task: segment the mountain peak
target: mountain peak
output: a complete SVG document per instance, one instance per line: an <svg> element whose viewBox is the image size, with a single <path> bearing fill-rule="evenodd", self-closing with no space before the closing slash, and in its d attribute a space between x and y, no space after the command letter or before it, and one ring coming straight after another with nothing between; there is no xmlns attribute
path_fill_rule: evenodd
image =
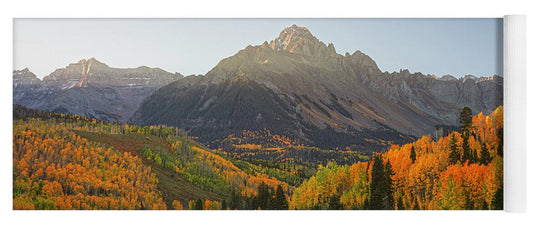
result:
<svg viewBox="0 0 533 228"><path fill-rule="evenodd" d="M26 67L27 68L25 68L21 70L14 70L13 73L13 84L15 87L22 84L27 85L35 85L39 84L41 80L37 78L37 76L33 73Z"/></svg>
<svg viewBox="0 0 533 228"><path fill-rule="evenodd" d="M293 25L284 29L280 32L279 36L270 42L270 46L273 50L278 51L286 51L295 54L318 57L319 56L330 56L336 54L335 49L332 44L327 46L322 42L317 39L306 27L301 27L294 24Z"/></svg>
<svg viewBox="0 0 533 228"><path fill-rule="evenodd" d="M465 75L463 78L460 78L464 81L469 80L473 80L475 81L479 78L475 76L470 74Z"/></svg>
<svg viewBox="0 0 533 228"><path fill-rule="evenodd" d="M444 75L439 78L440 80L449 81L456 81L457 79L457 78L451 75L447 74L445 75Z"/></svg>
<svg viewBox="0 0 533 228"><path fill-rule="evenodd" d="M285 50L291 52L291 50L295 48L295 46L302 45L304 42L304 40L308 40L313 41L314 44L319 42L309 31L306 27L300 27L293 24L292 26L288 27L281 31L278 37L270 43L272 49L278 51Z"/></svg>
<svg viewBox="0 0 533 228"><path fill-rule="evenodd" d="M35 74L33 74L27 67L21 70L15 70L13 71L13 75L28 75L34 77L36 77Z"/></svg>
<svg viewBox="0 0 533 228"><path fill-rule="evenodd" d="M311 34L307 28L306 27L302 27L298 26L295 24L294 24L291 26L286 28L281 32L283 33L287 33L292 35L296 35L299 36L307 34Z"/></svg>
<svg viewBox="0 0 533 228"><path fill-rule="evenodd" d="M109 67L108 65L99 61L93 57L92 58L86 59L82 59L77 62L77 64L81 64L82 65L86 64L95 65L100 65L102 66Z"/></svg>

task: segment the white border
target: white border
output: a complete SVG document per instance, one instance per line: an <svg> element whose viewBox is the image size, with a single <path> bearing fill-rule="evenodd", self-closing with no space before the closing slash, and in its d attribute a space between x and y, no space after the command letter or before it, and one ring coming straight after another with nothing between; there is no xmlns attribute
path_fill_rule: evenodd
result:
<svg viewBox="0 0 533 228"><path fill-rule="evenodd" d="M525 81L526 69L526 17L523 15L512 15L504 17L504 210L508 212L526 212L526 163L525 136L526 130L524 124L526 120L526 85Z"/></svg>

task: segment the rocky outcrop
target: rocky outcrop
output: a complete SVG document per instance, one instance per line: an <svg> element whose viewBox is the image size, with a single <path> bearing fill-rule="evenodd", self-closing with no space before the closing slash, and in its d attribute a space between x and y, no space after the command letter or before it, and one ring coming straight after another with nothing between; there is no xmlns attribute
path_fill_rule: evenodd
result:
<svg viewBox="0 0 533 228"><path fill-rule="evenodd" d="M105 64L93 58L87 60L83 59L76 63L70 64L64 68L58 69L43 78L43 83L46 87L63 90L74 87L155 87L159 88L184 76L178 73L173 74L158 68L151 68L144 66L136 68L112 68Z"/></svg>
<svg viewBox="0 0 533 228"><path fill-rule="evenodd" d="M34 90L40 86L41 80L27 68L21 70L17 70L13 71L13 100L14 104L18 104L22 100L29 94L31 94Z"/></svg>
<svg viewBox="0 0 533 228"><path fill-rule="evenodd" d="M22 86L30 87L37 86L41 83L41 80L27 68L22 69L24 70L14 70L13 73L13 88L16 88Z"/></svg>
<svg viewBox="0 0 533 228"><path fill-rule="evenodd" d="M332 139L332 135L360 147L370 141L388 140L398 143L411 135L419 136L433 132L436 125L458 125L458 112L466 105L476 112L488 113L502 103L502 81L500 76L482 77L466 76L460 79L450 76L438 77L405 71L390 73L382 72L371 58L360 51L343 55L337 54L332 44L326 45L311 34L307 28L294 25L283 30L277 38L257 46L249 46L228 58L224 59L205 75L170 84L162 88L146 99L130 121L142 125L155 124L167 124L185 128L201 138L215 140L231 133L246 130L270 129L273 133L298 138L311 145L324 146L347 146Z"/></svg>
<svg viewBox="0 0 533 228"><path fill-rule="evenodd" d="M43 78L42 82L35 77L38 81L33 80L31 88L16 86L22 74L14 71L14 103L24 105L30 108L77 114L96 118L101 120L110 121L126 122L139 106L143 99L159 88L184 77L178 73L173 74L157 68L142 67L121 69L110 67L92 58L87 60L83 59L64 68L58 69Z"/></svg>
<svg viewBox="0 0 533 228"><path fill-rule="evenodd" d="M458 114L464 106L469 106L476 114L480 112L489 113L503 103L503 80L500 76L480 77L469 75L459 78L448 75L440 77L402 70L398 72L382 72L374 61L361 51L342 55L337 53L333 44L325 44L312 35L307 28L294 25L283 30L274 40L255 46L249 46L230 57L223 59L205 75L184 77L180 73L172 74L157 68L140 67L123 69L113 68L94 59L83 60L53 72L41 81L27 69L13 72L14 103L33 108L72 113L94 117L102 120L126 122L142 125L165 124L187 129L202 142L213 142L244 130L258 130L267 129L278 135L287 136L305 144L329 148L349 146L358 150L380 150L392 143L405 143L414 137L434 132L436 126L458 125Z"/></svg>
<svg viewBox="0 0 533 228"><path fill-rule="evenodd" d="M281 32L277 38L271 41L269 45L273 50L278 51L284 51L295 54L307 57L311 57L311 59L318 60L333 56L337 54L332 43L327 46L322 42L312 35L308 29L304 27L300 27L296 25L292 25L292 26L285 29Z"/></svg>
<svg viewBox="0 0 533 228"><path fill-rule="evenodd" d="M407 103L414 106L417 109L434 117L441 121L439 124L454 125L459 124L457 115L465 105L469 107L475 112L491 113L495 108L503 103L503 78L499 76L483 77L478 78L470 75L458 79L452 76L444 76L439 78L429 75L424 75L420 73L411 73L407 70L403 70L398 73L385 73L376 79L368 81L369 87L375 91L380 91L380 93L395 103Z"/></svg>

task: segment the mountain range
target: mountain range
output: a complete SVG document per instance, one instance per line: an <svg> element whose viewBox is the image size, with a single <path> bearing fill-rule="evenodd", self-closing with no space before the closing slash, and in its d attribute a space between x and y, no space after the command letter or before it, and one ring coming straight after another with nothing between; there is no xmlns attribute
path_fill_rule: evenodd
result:
<svg viewBox="0 0 533 228"><path fill-rule="evenodd" d="M503 78L499 76L477 77L470 75L460 78L449 76L438 77L404 70L391 73L381 71L374 61L361 51L342 55L337 53L333 44L325 44L312 35L307 28L293 25L283 30L274 40L255 46L249 46L230 57L223 59L205 75L184 77L179 73L172 74L157 68L142 67L130 69L120 69L112 68L94 59L84 60L55 71L41 81L27 69L13 72L14 103L34 108L90 116L101 120L126 122L141 125L154 125L161 124L180 127L187 130L200 141L216 147L228 137L239 137L245 139L244 131L268 131L275 135L287 137L296 143L324 148L349 147L365 151L383 150L393 143L407 143L420 136L432 133L439 126L455 126L459 124L458 117L462 107L468 106L476 113L489 113L503 103Z"/></svg>
<svg viewBox="0 0 533 228"><path fill-rule="evenodd" d="M140 67L123 69L113 68L92 58L71 64L64 68L58 69L44 77L42 81L26 68L22 70L13 72L13 104L20 104L30 108L65 113L71 113L111 122L126 122L137 109L142 100L159 88L183 77L180 73L170 73L158 68Z"/></svg>

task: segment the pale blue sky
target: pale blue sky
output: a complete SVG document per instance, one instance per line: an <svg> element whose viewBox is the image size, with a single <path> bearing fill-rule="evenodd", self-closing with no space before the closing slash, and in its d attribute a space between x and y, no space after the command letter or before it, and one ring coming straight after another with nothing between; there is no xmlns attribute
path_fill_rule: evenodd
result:
<svg viewBox="0 0 533 228"><path fill-rule="evenodd" d="M503 68L502 61L502 19L14 19L14 69L28 68L41 78L58 68L62 68L81 59L93 57L113 67L137 67L143 65L151 67L159 67L170 72L179 72L185 75L196 74L205 74L221 60L234 54L248 45L256 45L275 39L283 29L293 24L306 27L321 41L334 44L338 53L353 52L360 50L374 59L382 71L398 71L402 69L440 76L450 74L459 77L469 74L480 76L502 75Z"/></svg>

